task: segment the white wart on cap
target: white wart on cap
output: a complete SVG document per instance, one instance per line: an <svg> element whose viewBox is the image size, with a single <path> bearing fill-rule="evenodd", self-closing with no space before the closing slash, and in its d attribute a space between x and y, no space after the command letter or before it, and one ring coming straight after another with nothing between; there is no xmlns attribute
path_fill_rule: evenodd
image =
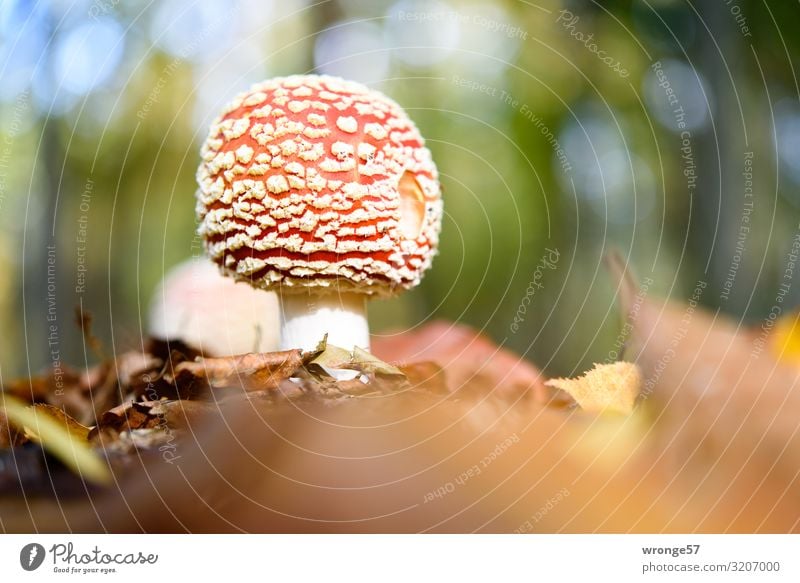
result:
<svg viewBox="0 0 800 583"><path fill-rule="evenodd" d="M202 148L202 161L197 174L199 230L211 258L229 275L257 287L277 290L282 297L284 312L300 312L319 321L325 311L363 312L364 295L390 296L417 285L436 251L442 216L442 204L436 167L419 131L400 106L382 94L365 86L333 77L308 75L268 80L237 96L214 123ZM307 336L327 332L332 343L336 325L363 327L354 337L342 338L340 344L368 345L368 333L357 317L321 322L320 329L301 334L304 349L321 339ZM284 325L284 336L293 332Z"/></svg>

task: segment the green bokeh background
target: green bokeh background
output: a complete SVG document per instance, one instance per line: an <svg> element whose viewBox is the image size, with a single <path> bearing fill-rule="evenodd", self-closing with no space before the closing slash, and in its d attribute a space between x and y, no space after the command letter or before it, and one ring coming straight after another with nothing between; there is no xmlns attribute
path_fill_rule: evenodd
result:
<svg viewBox="0 0 800 583"><path fill-rule="evenodd" d="M601 264L603 255L616 247L640 277L654 278L653 294L686 299L700 278L710 284L701 301L748 324L768 315L800 220L800 156L798 82L792 59L798 55L800 8L789 2L686 3L682 1L570 2L507 0L491 2L331 1L323 2L98 2L4 2L0 10L0 148L0 379L35 372L50 363L49 325L56 324L61 357L77 366L92 361L72 320L76 304L93 313L96 333L113 352L142 345L149 297L166 270L197 252L194 209L195 172L206 127L226 99L263 77L306 72L344 73L381 90L405 106L427 140L441 173L446 212L439 255L420 287L404 296L370 305L373 330L405 329L435 317L468 323L555 374L570 374L608 356L619 328L615 283ZM684 107L700 120L690 131L697 186L688 192L679 137L669 117L658 117L666 99L650 71L655 61L670 65L670 79ZM560 251L557 269L546 271L517 333L510 327L546 247ZM752 150L754 211L740 262L735 258L744 202L743 159ZM623 79L572 33L592 34L596 48L624 65L629 75ZM78 227L86 222L86 287L78 294ZM54 295L55 321L48 321L48 245L55 245ZM571 170L565 173L541 127L566 148ZM738 266L729 297L722 294L733 261ZM784 307L798 303L800 283L795 284ZM567 29L563 9L579 18Z"/></svg>

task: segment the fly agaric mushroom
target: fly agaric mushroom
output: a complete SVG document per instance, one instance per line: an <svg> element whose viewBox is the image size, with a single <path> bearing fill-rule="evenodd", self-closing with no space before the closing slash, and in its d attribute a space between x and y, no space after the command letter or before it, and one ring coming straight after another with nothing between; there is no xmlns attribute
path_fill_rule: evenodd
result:
<svg viewBox="0 0 800 583"><path fill-rule="evenodd" d="M386 96L360 84L329 76L303 75L268 80L237 96L214 122L201 151L202 161L198 170L197 212L206 251L226 275L260 288L277 291L281 302L281 348L312 350L327 333L329 343L346 349L370 347L365 302L371 296L387 297L417 286L436 252L442 216L442 205L436 167L419 131L400 106Z"/></svg>
<svg viewBox="0 0 800 583"><path fill-rule="evenodd" d="M213 263L205 259L190 259L171 269L159 285L151 301L149 316L149 333L154 338L171 341L179 340L208 356L229 356L251 352L266 352L278 350L279 308L275 294L256 289L221 275Z"/></svg>

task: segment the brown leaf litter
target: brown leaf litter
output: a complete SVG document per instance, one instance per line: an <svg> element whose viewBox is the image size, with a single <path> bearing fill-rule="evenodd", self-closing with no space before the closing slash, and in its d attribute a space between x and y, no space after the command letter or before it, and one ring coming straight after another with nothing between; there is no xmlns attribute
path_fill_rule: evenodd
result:
<svg viewBox="0 0 800 583"><path fill-rule="evenodd" d="M569 401L564 395L546 386L538 369L464 326L437 322L389 341L376 341L376 355L360 349L349 351L322 342L316 350L304 353L298 350L219 357L205 356L183 343L151 340L143 350L125 352L81 372L63 365L31 378L8 383L3 390L9 397L0 414L0 448L13 451L31 441L30 447L44 446L43 454L59 460L88 480L104 484L108 476L97 468L109 464L117 470L128 466L130 456L159 452L211 418L217 418L222 403L255 401L269 408L292 400L333 405L357 398L380 398L416 393L442 399L469 399L497 386L497 397L529 398L557 406ZM601 378L589 377L592 399L573 389L571 395L590 410L602 401L603 384L615 392L618 387L611 370ZM105 352L91 333L91 318L79 312L78 321L85 340L99 356ZM37 478L45 485L50 481L51 463L29 465L49 469ZM40 433L30 420L44 420L45 434ZM13 476L2 475L0 483L14 483ZM9 464L0 473L20 472ZM35 475L28 475L26 484L35 483ZM78 463L73 452L80 450ZM564 381L561 388L574 386ZM11 398L13 413L7 410ZM48 490L45 486L31 491Z"/></svg>

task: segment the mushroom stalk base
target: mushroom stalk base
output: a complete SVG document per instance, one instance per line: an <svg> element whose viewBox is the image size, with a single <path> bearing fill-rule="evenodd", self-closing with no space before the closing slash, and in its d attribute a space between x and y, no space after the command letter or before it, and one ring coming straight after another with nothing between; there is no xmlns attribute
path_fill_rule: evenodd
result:
<svg viewBox="0 0 800 583"><path fill-rule="evenodd" d="M314 350L327 333L327 343L350 351L356 346L369 351L369 332L366 314L366 297L362 294L331 293L327 294L298 294L281 294L281 349L286 350L299 348L305 351Z"/></svg>

